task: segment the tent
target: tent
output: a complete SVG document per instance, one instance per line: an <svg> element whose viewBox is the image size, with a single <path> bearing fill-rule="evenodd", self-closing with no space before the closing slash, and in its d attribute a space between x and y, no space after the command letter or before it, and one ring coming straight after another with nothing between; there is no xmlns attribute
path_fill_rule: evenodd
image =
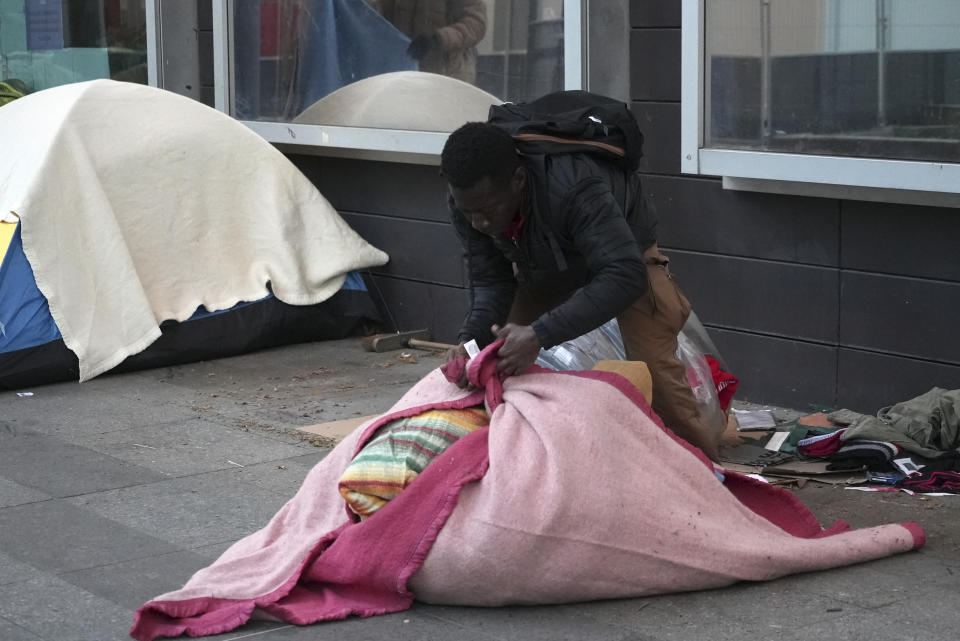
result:
<svg viewBox="0 0 960 641"><path fill-rule="evenodd" d="M106 79L51 88L10 103L0 109L0 134L6 145L0 161L0 296L0 388L14 388L60 380L87 380L102 373L211 358L284 343L344 337L377 311L357 272L386 262L388 256L359 237L285 156L233 119L192 100L158 89Z"/></svg>
<svg viewBox="0 0 960 641"><path fill-rule="evenodd" d="M491 106L502 104L502 100L479 88L457 79L432 73L413 71L400 71L380 74L351 83L314 102L294 119L293 123L438 132L452 132L468 121L486 121Z"/></svg>

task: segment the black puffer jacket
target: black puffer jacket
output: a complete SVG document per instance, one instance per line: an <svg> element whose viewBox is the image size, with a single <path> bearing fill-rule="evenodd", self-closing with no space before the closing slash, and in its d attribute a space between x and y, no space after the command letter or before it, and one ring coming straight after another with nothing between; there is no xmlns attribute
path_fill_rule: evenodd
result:
<svg viewBox="0 0 960 641"><path fill-rule="evenodd" d="M549 300L567 299L531 324L543 347L548 348L590 331L615 316L646 292L647 282L643 251L656 242L656 220L643 204L639 175L626 173L614 165L583 154L558 155L525 157L524 162L531 180L530 204L517 244L505 236L491 237L475 231L450 199L451 219L468 255L471 283L471 309L459 334L460 342L475 338L483 346L494 340L489 327L505 323L519 279L531 291ZM512 264L516 264L518 273L515 279Z"/></svg>

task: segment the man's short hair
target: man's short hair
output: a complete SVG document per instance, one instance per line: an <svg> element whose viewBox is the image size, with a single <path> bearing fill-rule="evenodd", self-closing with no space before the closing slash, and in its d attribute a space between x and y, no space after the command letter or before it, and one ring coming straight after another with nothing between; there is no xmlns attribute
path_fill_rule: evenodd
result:
<svg viewBox="0 0 960 641"><path fill-rule="evenodd" d="M519 163L518 155L512 138L506 131L488 123L480 122L470 122L460 127L448 137L441 155L441 172L451 186L458 188L469 188L487 176L498 182L509 180Z"/></svg>

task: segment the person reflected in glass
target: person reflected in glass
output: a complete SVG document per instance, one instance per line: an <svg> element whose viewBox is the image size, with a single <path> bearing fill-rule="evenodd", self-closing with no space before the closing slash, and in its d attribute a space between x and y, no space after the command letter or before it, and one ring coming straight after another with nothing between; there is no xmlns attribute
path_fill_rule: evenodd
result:
<svg viewBox="0 0 960 641"><path fill-rule="evenodd" d="M476 78L477 45L486 34L487 18L486 0L366 0L369 4L400 31L412 40L406 54L418 61L420 71L442 74L473 84Z"/></svg>

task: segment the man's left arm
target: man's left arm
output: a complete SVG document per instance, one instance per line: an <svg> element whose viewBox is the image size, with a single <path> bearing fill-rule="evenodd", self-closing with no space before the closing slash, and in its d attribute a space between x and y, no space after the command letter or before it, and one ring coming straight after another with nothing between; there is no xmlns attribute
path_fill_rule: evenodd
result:
<svg viewBox="0 0 960 641"><path fill-rule="evenodd" d="M581 182L567 201L565 221L566 231L577 250L585 259L589 275L589 282L570 296L565 302L534 321L532 326L543 347L548 348L591 331L619 314L647 291L647 275L643 252L626 220L620 204L605 181L597 179Z"/></svg>
<svg viewBox="0 0 960 641"><path fill-rule="evenodd" d="M647 275L643 255L617 201L606 182L598 179L581 182L566 201L564 222L565 232L585 259L590 275L590 281L562 304L544 314L528 326L509 323L503 327L493 327L494 335L506 341L498 353L502 357L497 369L508 374L520 374L536 361L540 348L549 348L593 330L623 311L647 290Z"/></svg>

